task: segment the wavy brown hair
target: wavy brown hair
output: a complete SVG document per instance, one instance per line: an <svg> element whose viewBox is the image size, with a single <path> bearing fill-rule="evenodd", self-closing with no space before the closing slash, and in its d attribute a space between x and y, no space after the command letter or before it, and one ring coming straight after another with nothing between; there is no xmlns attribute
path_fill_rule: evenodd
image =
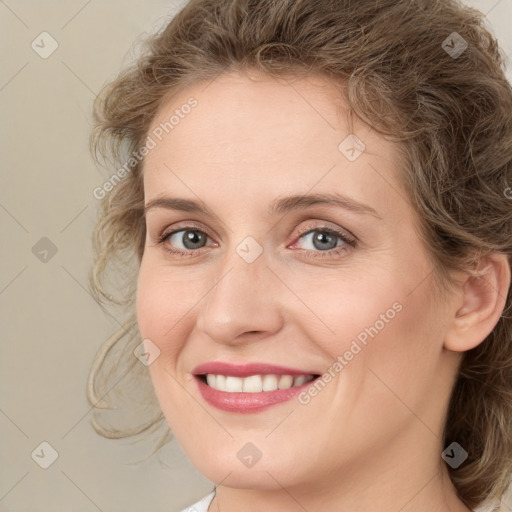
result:
<svg viewBox="0 0 512 512"><path fill-rule="evenodd" d="M276 77L322 75L332 80L351 112L389 140L395 141L404 159L399 177L422 222L420 235L435 264L437 281L449 289L449 271L459 268L471 273L478 258L497 251L512 256L512 91L503 71L504 59L496 40L486 27L483 14L452 0L192 0L159 32L147 39L143 54L102 90L94 105L95 128L90 139L93 153L97 160L119 168L144 145L151 124L164 100L194 82L213 79L225 72L257 70ZM512 469L512 293L509 288L504 313L487 339L464 355L446 415L443 437L444 447L456 440L470 455L464 464L449 473L461 499L472 508L489 498L501 498L510 481ZM142 160L133 161L128 173L104 196L94 236L95 262L90 277L91 290L103 305L116 304L128 315L126 325L108 340L98 354L90 374L87 396L94 407L109 407L108 392L119 380L119 372L139 372L137 378L149 385L146 370L131 354L139 341L134 311L135 279L144 248L145 228L143 209ZM106 437L121 437L152 430L165 421L153 396L146 410L147 419L133 429L123 430L104 425L95 417L94 427ZM448 52L453 47L463 50L460 55ZM167 431L159 446L169 439Z"/></svg>

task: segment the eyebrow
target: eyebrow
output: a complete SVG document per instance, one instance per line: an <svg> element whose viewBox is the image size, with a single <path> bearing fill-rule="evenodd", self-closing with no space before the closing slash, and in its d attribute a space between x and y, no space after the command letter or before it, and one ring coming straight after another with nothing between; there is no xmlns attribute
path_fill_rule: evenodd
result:
<svg viewBox="0 0 512 512"><path fill-rule="evenodd" d="M335 193L315 193L317 194L299 195L294 195L276 199L270 205L268 211L269 215L284 214L291 211L304 209L316 205L328 205L337 206L355 213L370 215L382 220L382 217L370 206L356 201L344 195ZM144 209L145 213L154 208L160 208L201 214L205 216L216 217L207 207L197 201L181 198L163 197L159 197L150 201L146 204Z"/></svg>

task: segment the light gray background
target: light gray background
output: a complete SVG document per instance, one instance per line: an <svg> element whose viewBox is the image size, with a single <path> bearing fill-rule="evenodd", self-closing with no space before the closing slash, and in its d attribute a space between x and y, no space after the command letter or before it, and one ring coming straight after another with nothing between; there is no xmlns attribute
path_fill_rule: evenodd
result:
<svg viewBox="0 0 512 512"><path fill-rule="evenodd" d="M0 511L16 512L177 511L208 493L212 487L188 462L175 441L161 451L162 464L156 457L132 465L154 447L150 441L135 445L126 441L109 441L98 437L89 425L90 409L83 393L90 364L99 346L117 327L116 321L105 315L87 292L86 278L91 259L90 240L97 204L91 192L105 180L88 155L91 104L99 89L131 58L130 49L136 40L160 27L182 2L157 0L145 1L66 0L54 1L0 0L0 32L3 38L0 56L0 156L2 168L0 187L0 298L2 349L0 360ZM512 0L473 0L466 2L484 12L508 55L512 55ZM29 456L42 441L48 441L60 454L55 463L44 471ZM31 48L32 41L45 30L60 46L45 60ZM44 264L32 253L32 248L42 237L48 237L59 251Z"/></svg>

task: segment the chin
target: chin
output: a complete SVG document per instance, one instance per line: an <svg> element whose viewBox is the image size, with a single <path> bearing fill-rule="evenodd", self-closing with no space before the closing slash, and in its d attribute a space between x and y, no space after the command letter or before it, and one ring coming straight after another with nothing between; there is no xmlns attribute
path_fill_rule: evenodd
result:
<svg viewBox="0 0 512 512"><path fill-rule="evenodd" d="M294 484L283 477L284 472L280 469L271 468L269 469L263 467L257 470L254 468L234 468L230 466L207 465L201 464L198 465L194 464L201 474L210 481L216 484L221 484L224 486L237 489L248 489L269 491L282 489L282 486L287 487Z"/></svg>

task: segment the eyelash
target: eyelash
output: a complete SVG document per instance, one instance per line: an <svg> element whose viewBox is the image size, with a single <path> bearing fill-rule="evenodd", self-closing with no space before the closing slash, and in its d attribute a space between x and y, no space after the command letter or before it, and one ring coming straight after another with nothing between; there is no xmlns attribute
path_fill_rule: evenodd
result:
<svg viewBox="0 0 512 512"><path fill-rule="evenodd" d="M297 240L310 233L316 231L336 236L346 244L326 251L322 251L304 250L304 256L308 258L313 258L332 257L343 253L349 250L346 245L353 247L356 245L356 239L341 231L325 226L319 226L311 225L300 229L298 233ZM183 231L197 231L202 233L209 237L211 236L197 225L191 224L169 231L165 231L157 238L157 245L164 245L165 241L173 234ZM184 251L172 249L165 247L165 251L174 256L184 257L189 256L196 256L201 249Z"/></svg>

